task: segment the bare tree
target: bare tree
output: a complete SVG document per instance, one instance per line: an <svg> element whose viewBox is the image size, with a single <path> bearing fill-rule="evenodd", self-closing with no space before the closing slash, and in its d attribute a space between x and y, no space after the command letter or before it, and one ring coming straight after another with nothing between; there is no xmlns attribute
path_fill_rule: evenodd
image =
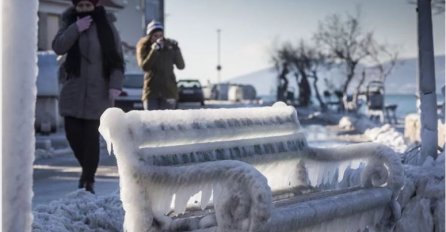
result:
<svg viewBox="0 0 446 232"><path fill-rule="evenodd" d="M397 65L399 57L399 53L397 49L389 45L385 44L379 44L375 42L375 43L370 49L369 63L373 65L372 67L363 69L361 77L355 91L354 97L358 98L357 97L358 94L361 94L361 89L363 84L371 80L378 80L384 83L388 77ZM365 74L367 70L367 75ZM368 81L365 80L368 79Z"/></svg>
<svg viewBox="0 0 446 232"><path fill-rule="evenodd" d="M279 49L275 49L272 54L271 59L277 72L279 73L278 78L277 94L276 99L279 101L286 101L286 95L288 87L288 82L287 75L289 72L289 61L292 53L291 44L286 44Z"/></svg>
<svg viewBox="0 0 446 232"><path fill-rule="evenodd" d="M299 105L303 106L307 106L310 104L311 94L311 88L308 79L308 70L311 58L308 56L310 49L306 46L304 41L302 39L297 46L298 47L293 47L290 59L291 64L293 64L294 72L295 70L296 82L298 83L299 91Z"/></svg>
<svg viewBox="0 0 446 232"><path fill-rule="evenodd" d="M370 50L374 43L373 32L364 32L360 23L360 17L359 10L355 16L348 14L343 17L337 14L332 15L328 17L323 21L319 23L319 27L314 37L320 48L324 50L328 55L329 53L334 61L335 62L346 66L346 78L342 87L342 91L344 95L346 94L350 83L355 76L357 65L362 61L369 57L371 52Z"/></svg>
<svg viewBox="0 0 446 232"><path fill-rule="evenodd" d="M322 110L326 110L327 108L320 94L317 83L319 79L319 73L322 68L329 67L327 56L322 53L315 47L307 45L307 43L301 40L294 46L288 42L284 43L274 54L272 59L278 72L282 74L278 75L283 77L283 70L285 69L279 67L278 64L287 64L286 72L294 72L299 89L299 105L303 106L307 106L310 104L311 94L311 87L309 79L313 79L312 86L315 92L316 97Z"/></svg>
<svg viewBox="0 0 446 232"><path fill-rule="evenodd" d="M372 68L372 71L377 71L376 75L378 80L385 82L387 78L391 73L396 66L399 58L399 53L396 49L392 49L391 47L387 45L375 44L371 49L370 59L374 65Z"/></svg>
<svg viewBox="0 0 446 232"><path fill-rule="evenodd" d="M313 88L315 92L316 97L322 110L322 111L326 111L327 107L321 96L317 83L318 83L320 71L324 68L329 68L331 64L328 60L326 55L321 52L314 47L307 45L302 39L298 45L295 51L293 58L294 63L297 70L301 76L307 78L305 79L312 78L313 80Z"/></svg>

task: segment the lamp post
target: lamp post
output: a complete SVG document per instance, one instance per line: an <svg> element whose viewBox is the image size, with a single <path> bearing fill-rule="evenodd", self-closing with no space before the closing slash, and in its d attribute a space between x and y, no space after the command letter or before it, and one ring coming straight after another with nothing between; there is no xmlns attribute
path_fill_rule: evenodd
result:
<svg viewBox="0 0 446 232"><path fill-rule="evenodd" d="M437 143L438 138L437 129L437 107L435 75L433 44L432 17L431 8L431 0L417 0L417 14L418 48L418 63L419 71L417 80L418 86L418 93L420 102L421 140L421 154L423 158L430 156L436 159L437 153Z"/></svg>
<svg viewBox="0 0 446 232"><path fill-rule="evenodd" d="M217 89L217 94L216 96L217 100L220 100L220 87L221 69L222 69L221 64L220 49L221 42L220 38L221 34L221 29L217 29L217 68L216 66L217 72L217 86L216 91Z"/></svg>
<svg viewBox="0 0 446 232"><path fill-rule="evenodd" d="M1 99L2 119L0 123L1 143L2 183L2 224L1 231L32 231L32 202L33 166L35 146L35 139L34 120L36 101L37 62L38 14L38 1L18 0L2 0L0 4L2 11L0 15L1 53L1 76L1 83L2 95ZM22 40L16 38L27 38ZM11 56L8 54L16 54Z"/></svg>

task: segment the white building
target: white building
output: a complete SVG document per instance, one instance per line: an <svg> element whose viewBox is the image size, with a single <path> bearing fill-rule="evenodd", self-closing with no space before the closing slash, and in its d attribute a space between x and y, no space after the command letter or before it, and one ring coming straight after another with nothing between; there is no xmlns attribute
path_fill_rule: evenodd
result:
<svg viewBox="0 0 446 232"><path fill-rule="evenodd" d="M38 15L39 19L38 24L38 50L40 51L51 50L51 43L58 30L60 26L62 13L69 7L72 5L71 0L39 0ZM124 8L123 0L101 0L101 4L103 4L109 11L115 12L123 8Z"/></svg>

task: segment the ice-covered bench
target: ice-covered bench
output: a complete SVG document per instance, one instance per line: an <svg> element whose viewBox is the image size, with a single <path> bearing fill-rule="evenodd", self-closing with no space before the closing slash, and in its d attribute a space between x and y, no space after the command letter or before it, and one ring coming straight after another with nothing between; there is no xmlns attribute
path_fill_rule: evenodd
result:
<svg viewBox="0 0 446 232"><path fill-rule="evenodd" d="M117 159L120 181L120 193L125 213L124 230L129 232L152 231L248 231L254 232L271 231L323 230L333 228L343 231L383 227L399 216L400 210L396 198L402 186L403 170L399 158L387 147L372 143L351 145L326 149L309 147L300 127L295 109L282 103L277 103L271 107L220 109L147 111L133 111L126 113L116 108L108 109L101 117L100 131L107 142L109 152L113 151Z"/></svg>

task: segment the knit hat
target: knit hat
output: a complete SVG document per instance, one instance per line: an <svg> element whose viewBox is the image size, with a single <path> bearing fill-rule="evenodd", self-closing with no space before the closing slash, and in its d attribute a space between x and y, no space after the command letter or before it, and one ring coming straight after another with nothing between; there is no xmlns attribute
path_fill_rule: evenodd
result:
<svg viewBox="0 0 446 232"><path fill-rule="evenodd" d="M99 1L100 0L72 0L73 5L75 5L75 6L81 1L88 1L92 3L92 4L96 6Z"/></svg>
<svg viewBox="0 0 446 232"><path fill-rule="evenodd" d="M153 20L147 25L146 31L146 35L151 35L154 31L159 30L163 31L164 29L164 28L160 22Z"/></svg>

